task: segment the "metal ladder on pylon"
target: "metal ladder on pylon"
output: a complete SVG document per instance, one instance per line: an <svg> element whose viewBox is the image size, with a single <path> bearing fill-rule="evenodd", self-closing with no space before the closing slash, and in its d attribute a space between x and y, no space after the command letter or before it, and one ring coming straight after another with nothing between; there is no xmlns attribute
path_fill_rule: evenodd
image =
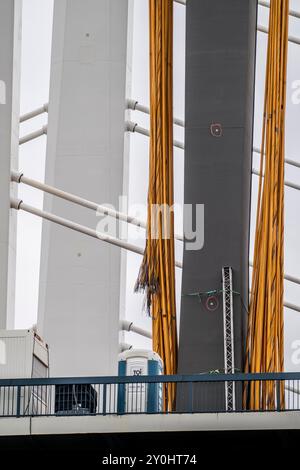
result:
<svg viewBox="0 0 300 470"><path fill-rule="evenodd" d="M234 359L234 343L233 320L233 292L232 271L232 267L222 267L222 281L223 303L223 317L224 339L224 372L230 374L235 372ZM235 411L235 382L231 381L225 381L225 399L226 411Z"/></svg>

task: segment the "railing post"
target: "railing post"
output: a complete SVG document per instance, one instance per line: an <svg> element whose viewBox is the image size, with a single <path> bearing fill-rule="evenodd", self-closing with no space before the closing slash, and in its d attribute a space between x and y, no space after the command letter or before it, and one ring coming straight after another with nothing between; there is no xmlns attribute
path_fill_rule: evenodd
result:
<svg viewBox="0 0 300 470"><path fill-rule="evenodd" d="M20 417L21 405L21 386L17 386L17 400L16 413L17 417Z"/></svg>
<svg viewBox="0 0 300 470"><path fill-rule="evenodd" d="M103 410L102 414L105 415L106 415L106 405L107 389L107 385L105 382L103 385Z"/></svg>
<svg viewBox="0 0 300 470"><path fill-rule="evenodd" d="M276 383L276 393L277 407L277 411L281 411L281 400L280 385L280 383L281 385L280 380L277 380Z"/></svg>
<svg viewBox="0 0 300 470"><path fill-rule="evenodd" d="M189 412L192 413L193 411L193 382L189 382Z"/></svg>

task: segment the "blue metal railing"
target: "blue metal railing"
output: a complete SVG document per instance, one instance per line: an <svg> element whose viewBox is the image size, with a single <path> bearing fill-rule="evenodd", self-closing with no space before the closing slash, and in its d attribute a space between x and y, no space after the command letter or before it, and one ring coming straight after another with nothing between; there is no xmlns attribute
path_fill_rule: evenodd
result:
<svg viewBox="0 0 300 470"><path fill-rule="evenodd" d="M275 411L300 410L300 372L295 373L244 374L223 374L217 373L190 375L156 376L100 377L86 377L15 379L0 379L0 417L49 416L76 415L91 415L157 413L164 413L163 404L164 391L171 384L176 385L177 397L176 412L187 413L220 412L226 412L225 401L225 382L234 382L236 397L235 412L249 411L243 402L243 395L246 389L252 386L252 391L260 395L262 390L267 388L274 398L271 406L257 399L255 407L251 406L251 411Z"/></svg>

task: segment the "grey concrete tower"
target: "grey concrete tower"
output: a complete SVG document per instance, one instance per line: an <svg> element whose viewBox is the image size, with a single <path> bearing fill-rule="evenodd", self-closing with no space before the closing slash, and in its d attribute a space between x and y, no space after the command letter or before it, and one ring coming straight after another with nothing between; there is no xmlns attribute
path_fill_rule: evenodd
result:
<svg viewBox="0 0 300 470"><path fill-rule="evenodd" d="M244 347L246 331L246 312L248 300L248 254L252 145L253 112L257 0L188 0L186 10L186 76L185 147L185 179L184 202L188 204L205 204L204 245L201 250L193 251L184 250L179 350L179 374L190 374L224 369L224 346L222 292L216 295L217 306L211 310L206 305L207 296L194 297L185 294L222 289L222 266L231 266L233 271L233 290L238 293L233 296L233 315L235 358L235 368L243 370ZM224 401L224 386L220 389L215 387L194 395L199 408L213 409L215 404L222 405ZM184 406L185 394L182 392L178 407Z"/></svg>

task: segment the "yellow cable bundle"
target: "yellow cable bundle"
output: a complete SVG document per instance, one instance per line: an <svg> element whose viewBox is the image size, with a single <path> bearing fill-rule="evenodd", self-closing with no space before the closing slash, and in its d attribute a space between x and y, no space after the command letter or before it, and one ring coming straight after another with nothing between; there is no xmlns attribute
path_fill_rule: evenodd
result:
<svg viewBox="0 0 300 470"><path fill-rule="evenodd" d="M283 249L284 213L284 157L285 135L286 85L287 64L289 0L272 0L270 6L269 29L265 91L264 114L258 199L251 298L248 321L248 330L246 360L246 372L281 372L284 368L283 295L283 263L284 253ZM257 383L245 390L244 405L252 409L273 409L279 406L284 408L284 388L282 383L280 393L280 403L276 403L276 393L274 381L261 384Z"/></svg>
<svg viewBox="0 0 300 470"><path fill-rule="evenodd" d="M150 32L150 145L148 203L147 238L145 252L135 290L146 290L148 308L152 317L153 349L163 358L165 374L175 374L177 370L177 341L176 318L175 289L174 219L173 212L169 213L168 208L173 207L173 63L173 0L149 0ZM173 409L175 402L175 387L170 385L165 389L165 409ZM154 210L155 204L165 208L156 219Z"/></svg>

